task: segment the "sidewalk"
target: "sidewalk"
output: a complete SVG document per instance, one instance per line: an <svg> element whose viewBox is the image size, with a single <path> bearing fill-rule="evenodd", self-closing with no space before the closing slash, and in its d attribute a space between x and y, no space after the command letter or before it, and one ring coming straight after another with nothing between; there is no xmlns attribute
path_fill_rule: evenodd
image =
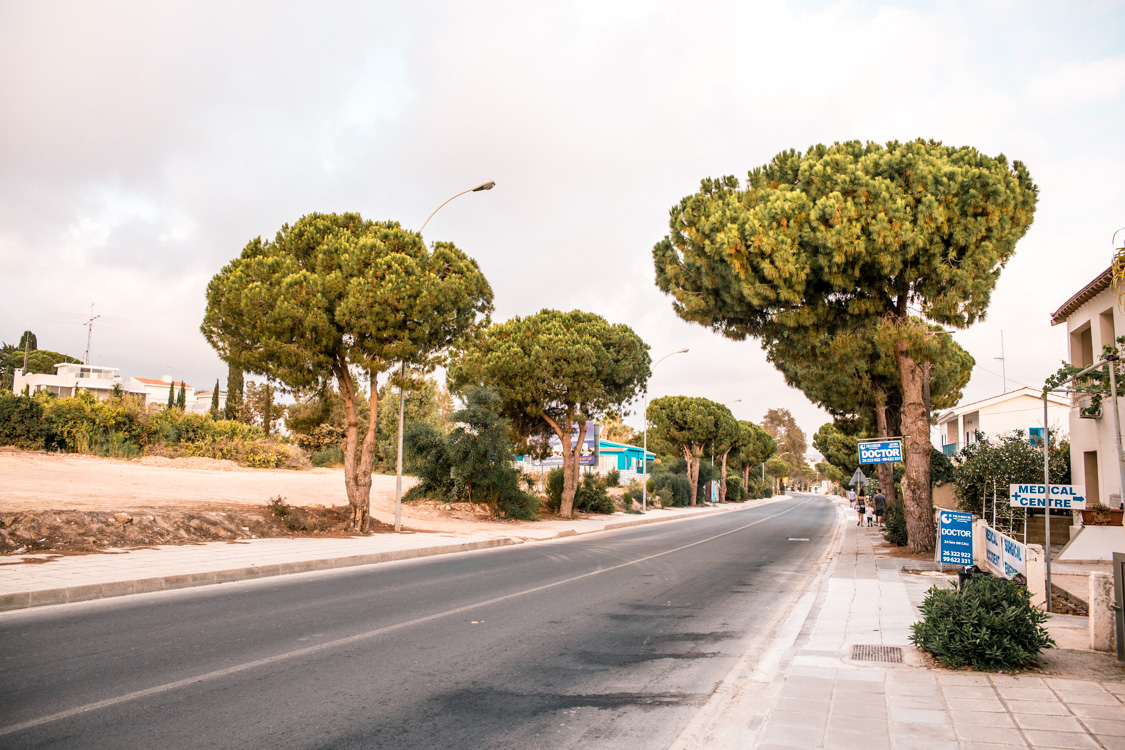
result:
<svg viewBox="0 0 1125 750"><path fill-rule="evenodd" d="M472 534L413 532L340 538L272 538L184 545L169 545L74 556L28 555L0 557L0 611L305 572L353 566L510 545L737 510L772 501L768 500L742 504L653 510L643 515L618 514L570 520L554 520L514 527L496 523L489 530L476 523Z"/></svg>
<svg viewBox="0 0 1125 750"><path fill-rule="evenodd" d="M876 557L872 546L881 539L880 529L857 528L847 513L840 551L825 573L816 599L796 638L789 641L768 689L762 690L762 708L750 719L737 747L760 750L792 750L796 748L823 748L827 750L910 750L1048 748L1125 750L1125 670L1120 681L1057 678L1032 674L1010 675L928 668L908 638L927 588L946 579L935 573L904 573L902 560ZM1049 626L1061 647L1081 647L1074 623L1085 619L1054 616Z"/></svg>

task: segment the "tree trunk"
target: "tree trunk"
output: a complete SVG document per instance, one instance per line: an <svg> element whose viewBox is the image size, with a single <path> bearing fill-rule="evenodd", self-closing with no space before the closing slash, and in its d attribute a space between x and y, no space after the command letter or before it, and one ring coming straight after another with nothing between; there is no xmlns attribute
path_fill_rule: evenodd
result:
<svg viewBox="0 0 1125 750"><path fill-rule="evenodd" d="M880 489L889 503L895 499L894 475L893 464L887 463L876 464ZM875 409L877 436L881 438L889 437L887 416L886 395L882 389L876 388L875 393L876 404Z"/></svg>
<svg viewBox="0 0 1125 750"><path fill-rule="evenodd" d="M743 473L743 486L748 496L749 492L749 476L751 467L748 463L744 468Z"/></svg>
<svg viewBox="0 0 1125 750"><path fill-rule="evenodd" d="M361 532L366 531L370 510L370 493L377 418L377 397L371 397L369 424L361 445L358 432L359 423L356 399L356 384L345 364L339 364L335 373L339 392L344 404L346 419L344 450L344 468L346 491L353 514L353 530ZM376 390L376 374L370 374L373 394Z"/></svg>
<svg viewBox="0 0 1125 750"><path fill-rule="evenodd" d="M904 435L905 461L905 472L902 484L904 512L910 550L916 552L928 552L933 550L935 545L935 532L930 481L931 444L929 437L929 421L923 401L923 376L921 368L907 352L907 342L901 338L895 342L894 354L901 381L903 401L901 412L901 424Z"/></svg>
<svg viewBox="0 0 1125 750"><path fill-rule="evenodd" d="M727 459L729 454L729 450L723 453L721 461L721 471L719 479L719 502L726 502L726 495L727 489L726 485Z"/></svg>
<svg viewBox="0 0 1125 750"><path fill-rule="evenodd" d="M685 445L683 448L685 458L687 463L688 475L690 486L690 506L697 506L698 501L697 499L698 489L699 463L702 452L701 448L698 456L691 447Z"/></svg>
<svg viewBox="0 0 1125 750"><path fill-rule="evenodd" d="M572 447L571 442L573 426L572 416L568 413L564 423L561 428L555 421L545 416L543 418L560 439L563 456L563 487L559 512L562 517L569 518L574 517L574 502L579 481L581 447L584 442L586 423L578 423L579 433L578 438Z"/></svg>

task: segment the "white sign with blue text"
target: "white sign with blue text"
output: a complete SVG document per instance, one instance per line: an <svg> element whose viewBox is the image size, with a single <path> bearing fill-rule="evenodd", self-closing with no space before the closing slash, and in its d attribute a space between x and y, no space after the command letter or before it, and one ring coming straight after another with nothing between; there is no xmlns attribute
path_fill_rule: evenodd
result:
<svg viewBox="0 0 1125 750"><path fill-rule="evenodd" d="M1083 485L1059 485L1051 484L1050 489L1050 507L1054 509L1086 509L1085 489ZM1046 499L1045 484L1010 484L1010 507L1039 508L1046 507Z"/></svg>
<svg viewBox="0 0 1125 750"><path fill-rule="evenodd" d="M985 553L987 568L993 572L1010 579L1021 573L1026 579L1027 571L1026 565L1027 561L1026 546L1012 538L997 531L990 526L985 526Z"/></svg>
<svg viewBox="0 0 1125 750"><path fill-rule="evenodd" d="M973 564L973 517L971 513L948 511L942 510L939 515L939 538L940 562L966 566Z"/></svg>
<svg viewBox="0 0 1125 750"><path fill-rule="evenodd" d="M864 442L858 443L859 455L859 464L893 463L902 461L902 440L892 440L890 441Z"/></svg>

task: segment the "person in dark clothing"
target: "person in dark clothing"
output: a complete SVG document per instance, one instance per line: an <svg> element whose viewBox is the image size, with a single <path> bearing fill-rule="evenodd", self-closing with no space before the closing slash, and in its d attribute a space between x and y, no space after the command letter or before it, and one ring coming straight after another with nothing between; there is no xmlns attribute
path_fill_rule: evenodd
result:
<svg viewBox="0 0 1125 750"><path fill-rule="evenodd" d="M857 526L862 526L866 509L865 504L865 499L862 487L856 498L854 507L858 514Z"/></svg>
<svg viewBox="0 0 1125 750"><path fill-rule="evenodd" d="M875 522L877 526L883 526L883 519L886 503L886 496L879 490L875 495L872 500L874 507Z"/></svg>

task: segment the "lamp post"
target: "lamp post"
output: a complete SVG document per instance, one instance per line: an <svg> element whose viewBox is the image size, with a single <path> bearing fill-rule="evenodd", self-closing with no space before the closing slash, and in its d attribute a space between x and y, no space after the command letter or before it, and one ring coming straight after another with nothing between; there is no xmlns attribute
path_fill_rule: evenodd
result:
<svg viewBox="0 0 1125 750"><path fill-rule="evenodd" d="M400 374L400 405L398 423L396 469L395 532L401 532L401 515L403 460L403 443L405 400L405 360L401 363ZM495 182L490 180L481 183L471 188L459 192L439 205L426 219L419 230L419 235L421 235L429 221L441 208L456 198L470 192L477 192L490 190L495 186Z"/></svg>
<svg viewBox="0 0 1125 750"><path fill-rule="evenodd" d="M645 409L644 411L645 423L643 434L642 465L642 512L647 512L647 432L648 420L647 416L648 398L648 392L646 387L645 396ZM652 370L668 357L689 352L688 347L666 355L652 365Z"/></svg>

